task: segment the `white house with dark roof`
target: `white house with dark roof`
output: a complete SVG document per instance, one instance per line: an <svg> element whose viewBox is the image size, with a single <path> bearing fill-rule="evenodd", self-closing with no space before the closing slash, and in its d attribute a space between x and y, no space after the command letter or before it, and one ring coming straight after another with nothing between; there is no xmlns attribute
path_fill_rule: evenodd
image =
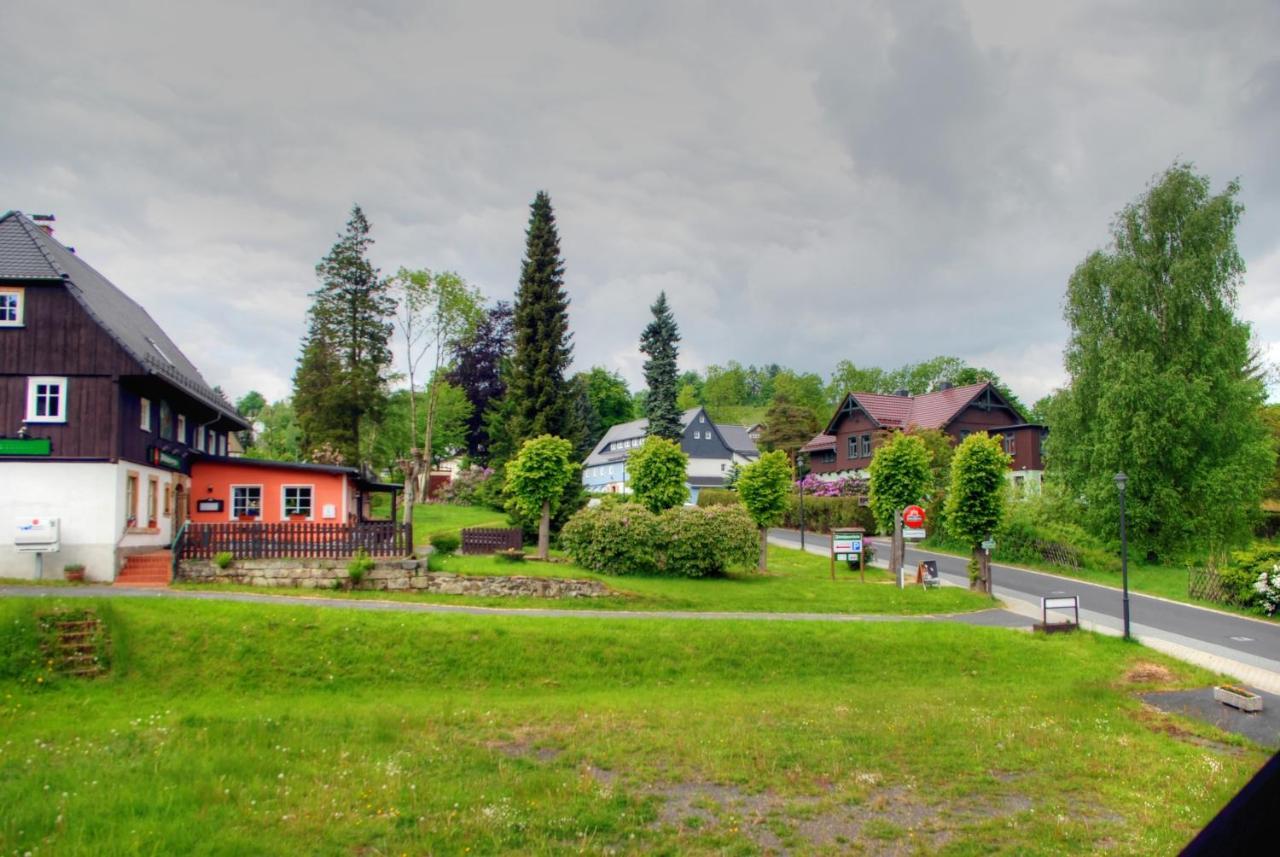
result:
<svg viewBox="0 0 1280 857"><path fill-rule="evenodd" d="M683 429L680 445L689 459L687 477L691 502L696 502L700 488L722 486L732 465L749 463L759 458L759 452L744 426L713 423L702 407L686 410L681 417ZM585 461L583 467L583 483L588 491L599 493L630 493L626 463L631 452L642 444L647 436L648 419L640 419L611 427Z"/></svg>

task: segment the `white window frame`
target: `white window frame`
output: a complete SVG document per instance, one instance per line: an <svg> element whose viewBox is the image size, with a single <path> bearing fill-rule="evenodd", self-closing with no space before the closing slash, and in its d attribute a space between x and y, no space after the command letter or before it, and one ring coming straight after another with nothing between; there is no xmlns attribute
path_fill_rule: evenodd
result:
<svg viewBox="0 0 1280 857"><path fill-rule="evenodd" d="M18 328L24 326L25 310L25 289L17 287L0 287L0 296L11 296L16 299L14 308L16 315L15 319L0 318L0 327Z"/></svg>
<svg viewBox="0 0 1280 857"><path fill-rule="evenodd" d="M177 416L176 423L177 442L186 445L188 444L186 430L186 416L181 414Z"/></svg>
<svg viewBox="0 0 1280 857"><path fill-rule="evenodd" d="M693 434L694 439L697 440L701 439L701 435L700 431L695 430Z"/></svg>
<svg viewBox="0 0 1280 857"><path fill-rule="evenodd" d="M285 484L281 486L281 521L288 521L292 519L289 513L287 495L290 489L296 490L305 489L310 492L308 504L309 511L305 519L308 521L314 520L315 510L315 484Z"/></svg>
<svg viewBox="0 0 1280 857"><path fill-rule="evenodd" d="M229 486L230 492L229 505L229 521L237 521L240 516L236 511L236 491L239 489L256 489L258 493L258 514L255 519L260 523L263 519L263 510L264 484L255 484L243 483L245 484L233 484Z"/></svg>
<svg viewBox="0 0 1280 857"><path fill-rule="evenodd" d="M152 428L151 413L151 399L144 397L140 397L140 430L147 432L151 432Z"/></svg>
<svg viewBox="0 0 1280 857"><path fill-rule="evenodd" d="M227 439L225 433L218 433L218 439L219 455L225 457L227 456Z"/></svg>
<svg viewBox="0 0 1280 857"><path fill-rule="evenodd" d="M194 443L196 450L203 452L204 450L204 443L205 427L202 425L198 425L195 430Z"/></svg>
<svg viewBox="0 0 1280 857"><path fill-rule="evenodd" d="M29 376L28 380L27 395L27 406L25 422L30 423L66 423L68 381L67 377L49 376ZM37 416L38 389L42 386L48 387L57 386L58 413L54 415ZM48 395L46 391L46 404Z"/></svg>

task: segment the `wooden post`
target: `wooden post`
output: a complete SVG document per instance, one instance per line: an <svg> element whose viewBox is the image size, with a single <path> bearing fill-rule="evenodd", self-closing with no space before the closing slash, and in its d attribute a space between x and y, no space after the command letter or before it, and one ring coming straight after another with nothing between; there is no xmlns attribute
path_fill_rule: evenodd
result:
<svg viewBox="0 0 1280 857"><path fill-rule="evenodd" d="M893 547L891 554L897 585L900 590L905 588L903 569L904 552L903 548L902 519L902 509L896 509L895 514L893 540Z"/></svg>
<svg viewBox="0 0 1280 857"><path fill-rule="evenodd" d="M834 528L829 533L829 548L830 570L830 574L832 582L836 579L835 574L834 540Z"/></svg>

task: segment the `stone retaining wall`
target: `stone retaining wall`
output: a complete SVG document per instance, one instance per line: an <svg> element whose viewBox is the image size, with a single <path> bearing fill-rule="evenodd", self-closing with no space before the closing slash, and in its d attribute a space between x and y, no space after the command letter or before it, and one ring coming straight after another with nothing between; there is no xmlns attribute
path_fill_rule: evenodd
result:
<svg viewBox="0 0 1280 857"><path fill-rule="evenodd" d="M592 580L519 576L494 576L460 575L427 571L427 560L378 561L356 589L374 591L405 591L487 597L589 598L610 595L611 591L605 584ZM194 583L227 583L256 586L290 588L342 588L350 583L346 560L320 559L277 560L239 560L223 570L209 560L184 560L180 562L177 575L178 581Z"/></svg>

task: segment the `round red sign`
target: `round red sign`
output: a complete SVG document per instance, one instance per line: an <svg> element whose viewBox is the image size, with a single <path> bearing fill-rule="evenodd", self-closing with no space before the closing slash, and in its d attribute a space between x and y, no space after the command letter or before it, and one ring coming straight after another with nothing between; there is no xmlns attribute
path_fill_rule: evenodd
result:
<svg viewBox="0 0 1280 857"><path fill-rule="evenodd" d="M903 512L903 521L905 526L912 528L922 528L925 522L925 513L923 509L916 505L912 505L905 508Z"/></svg>

